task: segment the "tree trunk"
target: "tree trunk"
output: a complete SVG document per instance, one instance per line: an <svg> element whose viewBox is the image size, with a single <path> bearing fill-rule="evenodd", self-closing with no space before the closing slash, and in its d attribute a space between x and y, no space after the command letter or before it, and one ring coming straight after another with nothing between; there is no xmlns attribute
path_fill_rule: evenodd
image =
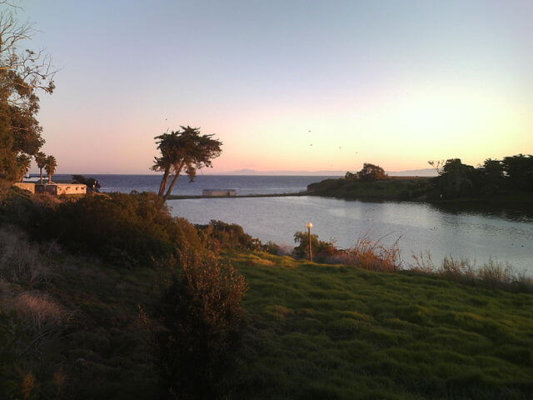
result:
<svg viewBox="0 0 533 400"><path fill-rule="evenodd" d="M183 162L174 170L175 174L173 179L164 197L165 201L172 192L174 186L179 178L180 173L182 168L183 168L184 163Z"/></svg>
<svg viewBox="0 0 533 400"><path fill-rule="evenodd" d="M164 171L164 174L161 181L159 189L158 196L164 196L165 192L166 185L169 177L170 167L166 167Z"/></svg>
<svg viewBox="0 0 533 400"><path fill-rule="evenodd" d="M166 195L165 193L164 199L166 200L168 197L172 192L173 188L175 184L179 178L179 174L175 174L177 175L174 175L173 179L168 189Z"/></svg>
<svg viewBox="0 0 533 400"><path fill-rule="evenodd" d="M43 184L43 168L40 168L40 183Z"/></svg>

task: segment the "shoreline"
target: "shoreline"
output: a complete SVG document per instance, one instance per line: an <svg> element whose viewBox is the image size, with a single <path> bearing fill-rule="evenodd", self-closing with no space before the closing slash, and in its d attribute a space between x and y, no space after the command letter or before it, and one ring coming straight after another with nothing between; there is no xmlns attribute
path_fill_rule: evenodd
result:
<svg viewBox="0 0 533 400"><path fill-rule="evenodd" d="M280 197L298 197L310 195L306 192L299 192L297 193L285 193L263 194L250 194L230 196L216 196L194 195L171 195L166 199L169 200L195 199L222 199L245 198L257 198Z"/></svg>
<svg viewBox="0 0 533 400"><path fill-rule="evenodd" d="M390 197L366 196L340 196L330 195L308 191L303 192L254 194L247 194L231 196L216 196L194 195L170 195L166 200L201 199L222 199L245 198L294 197L318 197L349 201L371 202L378 203L386 202L403 203L414 203L427 204L437 206L481 206L498 207L503 209L508 208L520 207L533 208L533 197L529 198L505 198L501 197L481 198L441 199L443 200L413 199L406 200Z"/></svg>

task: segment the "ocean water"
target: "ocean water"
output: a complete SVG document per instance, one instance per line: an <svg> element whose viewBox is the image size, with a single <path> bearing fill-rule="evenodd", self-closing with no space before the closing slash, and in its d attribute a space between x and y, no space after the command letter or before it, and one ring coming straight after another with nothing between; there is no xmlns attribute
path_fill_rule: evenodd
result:
<svg viewBox="0 0 533 400"><path fill-rule="evenodd" d="M245 176L223 175L198 175L193 183L185 176L180 177L173 191L173 195L201 195L204 189L235 189L239 195L258 194L297 193L306 190L307 185L332 177L320 176ZM161 175L86 175L99 180L101 187L100 192L116 192L129 193L134 190L141 192L158 192ZM71 175L55 175L55 180L71 179Z"/></svg>
<svg viewBox="0 0 533 400"><path fill-rule="evenodd" d="M446 257L470 260L479 265L491 260L510 265L533 276L533 218L531 214L501 210L447 210L429 204L404 202L370 202L348 201L310 196L297 197L251 198L212 198L173 200L167 201L173 215L183 217L196 224L205 224L214 219L241 225L248 233L264 242L271 241L287 246L294 246L293 236L296 231L304 231L306 222L314 222L313 233L318 234L321 240L333 240L339 248L351 248L359 238L365 237L386 245L398 244L406 267L413 263L413 255L430 254L436 265ZM195 183L190 183L183 176L173 193L179 195L201 195L203 189L236 189L238 194L296 193L305 190L308 184L322 180L329 177L295 176L212 176L198 176ZM103 192L157 191L160 177L147 175L94 175L101 183Z"/></svg>

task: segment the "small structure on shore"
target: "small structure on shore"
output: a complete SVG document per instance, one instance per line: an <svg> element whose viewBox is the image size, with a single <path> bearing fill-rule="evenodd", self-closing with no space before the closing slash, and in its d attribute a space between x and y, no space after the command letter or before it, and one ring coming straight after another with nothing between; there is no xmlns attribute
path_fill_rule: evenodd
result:
<svg viewBox="0 0 533 400"><path fill-rule="evenodd" d="M44 183L23 182L19 182L14 184L14 185L33 194L38 193L48 193L54 195L64 195L87 194L87 187L85 184L71 183L50 183L52 184Z"/></svg>
<svg viewBox="0 0 533 400"><path fill-rule="evenodd" d="M205 197L235 197L237 194L235 189L204 189L202 195Z"/></svg>

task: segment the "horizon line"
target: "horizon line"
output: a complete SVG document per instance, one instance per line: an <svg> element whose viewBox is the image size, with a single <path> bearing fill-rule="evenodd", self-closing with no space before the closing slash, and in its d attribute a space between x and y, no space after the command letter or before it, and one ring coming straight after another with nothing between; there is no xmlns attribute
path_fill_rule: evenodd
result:
<svg viewBox="0 0 533 400"><path fill-rule="evenodd" d="M301 171L295 170L266 170L241 169L239 170L212 172L206 170L207 174L202 171L196 176L225 176L229 175L240 176L300 176L306 175L311 176L344 176L347 171L329 170L317 170L313 171L305 170ZM124 172L77 172L73 173L59 172L53 175L128 175L151 176L160 176L160 173L146 173ZM426 168L422 169L414 169L390 171L386 171L387 174L397 174L414 173L419 172L425 175L437 175L434 169L430 168ZM39 171L29 173L30 176L39 175ZM180 174L180 176L188 176L185 174Z"/></svg>

